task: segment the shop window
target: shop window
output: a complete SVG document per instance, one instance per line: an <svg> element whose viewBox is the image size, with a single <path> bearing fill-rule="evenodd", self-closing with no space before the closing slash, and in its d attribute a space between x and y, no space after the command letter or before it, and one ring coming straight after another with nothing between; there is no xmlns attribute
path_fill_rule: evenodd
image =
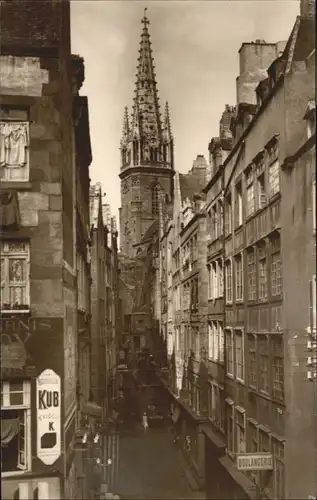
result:
<svg viewBox="0 0 317 500"><path fill-rule="evenodd" d="M236 452L239 453L245 453L246 451L246 417L245 410L239 407L235 407L236 427Z"/></svg>
<svg viewBox="0 0 317 500"><path fill-rule="evenodd" d="M31 465L30 460L31 405L30 396L30 383L26 381L3 381L1 387L1 465L2 473L8 473L17 472L20 470L29 470Z"/></svg>

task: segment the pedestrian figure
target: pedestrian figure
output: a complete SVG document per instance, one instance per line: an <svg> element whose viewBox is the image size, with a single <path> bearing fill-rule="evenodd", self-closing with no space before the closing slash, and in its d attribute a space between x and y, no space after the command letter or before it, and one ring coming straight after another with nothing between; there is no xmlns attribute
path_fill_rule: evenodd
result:
<svg viewBox="0 0 317 500"><path fill-rule="evenodd" d="M142 417L142 423L144 430L144 432L146 432L148 427L148 419L146 413L144 413Z"/></svg>

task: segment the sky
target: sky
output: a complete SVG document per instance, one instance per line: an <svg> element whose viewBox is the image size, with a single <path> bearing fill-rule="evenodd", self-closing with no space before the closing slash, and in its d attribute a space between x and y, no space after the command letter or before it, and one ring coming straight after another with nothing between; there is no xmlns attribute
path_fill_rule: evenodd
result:
<svg viewBox="0 0 317 500"><path fill-rule="evenodd" d="M175 147L175 169L186 174L198 154L204 154L208 159L208 144L211 138L218 135L220 118L226 104L236 105L236 79L239 67L238 52L242 43L261 39L272 42L288 39L299 10L299 0L183 0L147 1L125 0L71 0L71 21L72 53L81 55L85 61L85 82L79 94L88 96L91 138L93 159L90 169L91 183L101 182L107 201L111 206L113 215L117 215L120 204L120 154L119 150L124 108L127 104L131 114L142 19L145 6L150 23L149 29L151 37L159 97L162 111L165 101L169 102L172 129Z"/></svg>

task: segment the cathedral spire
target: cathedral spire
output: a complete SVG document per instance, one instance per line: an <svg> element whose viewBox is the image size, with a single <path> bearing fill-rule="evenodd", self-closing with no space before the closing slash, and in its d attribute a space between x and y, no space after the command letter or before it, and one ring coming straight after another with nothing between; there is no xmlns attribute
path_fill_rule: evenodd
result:
<svg viewBox="0 0 317 500"><path fill-rule="evenodd" d="M125 169L132 166L138 167L139 166L173 168L172 154L173 152L171 129L168 108L166 112L167 116L162 124L161 118L154 62L152 53L149 29L150 22L147 16L147 9L145 9L143 17L141 21L142 26L135 86L131 120L129 124L129 128L128 141L125 146L121 143L121 151L124 147L126 150L122 156L122 161L121 168ZM125 116L124 121L128 121ZM125 139L125 131L123 134Z"/></svg>
<svg viewBox="0 0 317 500"><path fill-rule="evenodd" d="M150 22L146 15L147 9L145 9L143 18L141 22L143 25L141 36L137 69L134 106L133 114L138 107L140 134L144 139L144 142L151 143L153 148L159 148L161 139L162 129L160 114L157 86L154 62L151 46L150 36L148 28ZM142 155L143 161L151 161L151 157L149 148L145 148Z"/></svg>

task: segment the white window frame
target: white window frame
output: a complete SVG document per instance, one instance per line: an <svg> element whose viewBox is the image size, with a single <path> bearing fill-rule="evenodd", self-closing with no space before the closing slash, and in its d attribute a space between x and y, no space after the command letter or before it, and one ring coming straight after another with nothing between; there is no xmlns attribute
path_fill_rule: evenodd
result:
<svg viewBox="0 0 317 500"><path fill-rule="evenodd" d="M212 273L212 267L211 263L209 263L207 264L208 280L208 300L212 300L213 296L213 290Z"/></svg>
<svg viewBox="0 0 317 500"><path fill-rule="evenodd" d="M223 279L223 267L224 265L223 260L222 258L217 260L218 278L218 297L223 297L223 290L224 286Z"/></svg>
<svg viewBox="0 0 317 500"><path fill-rule="evenodd" d="M208 323L208 357L210 360L214 360L214 342L213 329L213 325L211 321L209 322Z"/></svg>
<svg viewBox="0 0 317 500"><path fill-rule="evenodd" d="M242 184L242 180L241 180L236 183L235 188L235 202L237 206L237 210L235 207L235 218L237 215L237 220L235 220L235 228L236 228L240 227L243 223L243 197L242 190L243 192Z"/></svg>
<svg viewBox="0 0 317 500"><path fill-rule="evenodd" d="M224 364L224 348L225 344L224 337L224 332L223 323L220 321L218 321L219 340L219 360L218 358L219 363Z"/></svg>
<svg viewBox="0 0 317 500"><path fill-rule="evenodd" d="M247 218L252 215L255 211L255 189L253 181L251 184L246 187L246 216Z"/></svg>
<svg viewBox="0 0 317 500"><path fill-rule="evenodd" d="M225 288L226 294L225 300L226 298L226 303L232 303L233 301L233 282L232 263L232 259L231 257L227 259L226 259L224 263L225 275ZM228 285L229 283L229 276L227 271L229 267L230 271L230 289ZM230 290L230 298L228 298L228 290Z"/></svg>
<svg viewBox="0 0 317 500"><path fill-rule="evenodd" d="M247 297L248 301L252 301L256 300L256 255L254 247L252 247L248 249L247 254ZM253 257L253 261L251 261L251 257Z"/></svg>
<svg viewBox="0 0 317 500"><path fill-rule="evenodd" d="M218 321L213 321L213 328L214 346L214 361L217 362L219 361L219 336L218 325Z"/></svg>
<svg viewBox="0 0 317 500"><path fill-rule="evenodd" d="M247 448L247 444L246 433L247 432L246 425L246 410L243 408L239 406L235 406L235 416L236 438L236 452L239 453L246 453ZM240 429L243 428L243 432L244 437L243 444L242 448L240 448L241 441L240 440ZM241 415L243 420L243 427L241 425L238 420L238 415Z"/></svg>
<svg viewBox="0 0 317 500"><path fill-rule="evenodd" d="M269 190L270 198L271 198L280 192L280 169L279 162L278 158L275 158L270 164L268 170Z"/></svg>
<svg viewBox="0 0 317 500"><path fill-rule="evenodd" d="M219 292L218 273L218 264L217 260L216 260L211 263L212 268L213 282L213 300L217 299L219 296Z"/></svg>
<svg viewBox="0 0 317 500"><path fill-rule="evenodd" d="M244 341L244 329L242 328L235 328L234 331L234 349L235 357L234 355L235 367L235 374L236 378L239 382L244 384L245 378L245 362ZM237 337L241 337L241 358L242 374L238 374L238 368L237 345L236 341Z"/></svg>
<svg viewBox="0 0 317 500"><path fill-rule="evenodd" d="M4 260L4 277L1 271L1 295L3 294L2 289L4 289L4 301L1 300L1 313L20 313L24 314L30 311L30 245L28 241L13 241L15 240L9 241L3 240L1 243L1 261ZM15 309L11 307L10 309L3 309L3 304L7 303L11 306L13 305L6 301L6 295L10 299L9 265L10 261L16 259L21 259L26 261L25 278L25 285L16 283L17 286L25 287L25 293L26 309ZM10 251L9 246L21 244L25 245L25 250L21 251Z"/></svg>
<svg viewBox="0 0 317 500"><path fill-rule="evenodd" d="M235 298L236 302L242 302L244 297L244 290L243 269L243 254L241 253L236 255L234 259L235 263ZM239 270L237 264L239 261L241 265L241 267Z"/></svg>
<svg viewBox="0 0 317 500"><path fill-rule="evenodd" d="M224 330L226 351L227 349L228 344L227 340L228 336L229 335L231 339L231 371L229 371L230 367L228 365L228 353L226 352L226 368L225 366L226 374L228 377L233 378L234 376L234 352L233 333L233 329L230 327L226 327Z"/></svg>
<svg viewBox="0 0 317 500"><path fill-rule="evenodd" d="M2 414L2 418L4 418L6 410L24 410L24 420L23 424L25 427L25 448L24 452L25 458L25 464L22 464L20 460L20 450L18 450L17 465L17 470L14 471L2 472L2 477L8 477L31 471L32 460L31 439L31 382L23 380L23 404L17 405L11 405L10 403L10 381L2 381L2 393L3 403L1 408ZM11 393L15 393L12 390ZM13 384L14 380L12 380Z"/></svg>
<svg viewBox="0 0 317 500"><path fill-rule="evenodd" d="M1 119L0 124L17 124L15 125L21 124L25 125L27 132L28 140L28 144L25 149L26 157L26 164L22 167L0 167L1 171L3 168L4 176L2 179L0 173L0 182L10 182L14 183L21 182L28 182L30 173L30 125L29 121L23 120L18 120L7 118L9 119ZM19 169L22 174L20 177L14 178L10 178L9 173L10 175L11 171L16 173Z"/></svg>

